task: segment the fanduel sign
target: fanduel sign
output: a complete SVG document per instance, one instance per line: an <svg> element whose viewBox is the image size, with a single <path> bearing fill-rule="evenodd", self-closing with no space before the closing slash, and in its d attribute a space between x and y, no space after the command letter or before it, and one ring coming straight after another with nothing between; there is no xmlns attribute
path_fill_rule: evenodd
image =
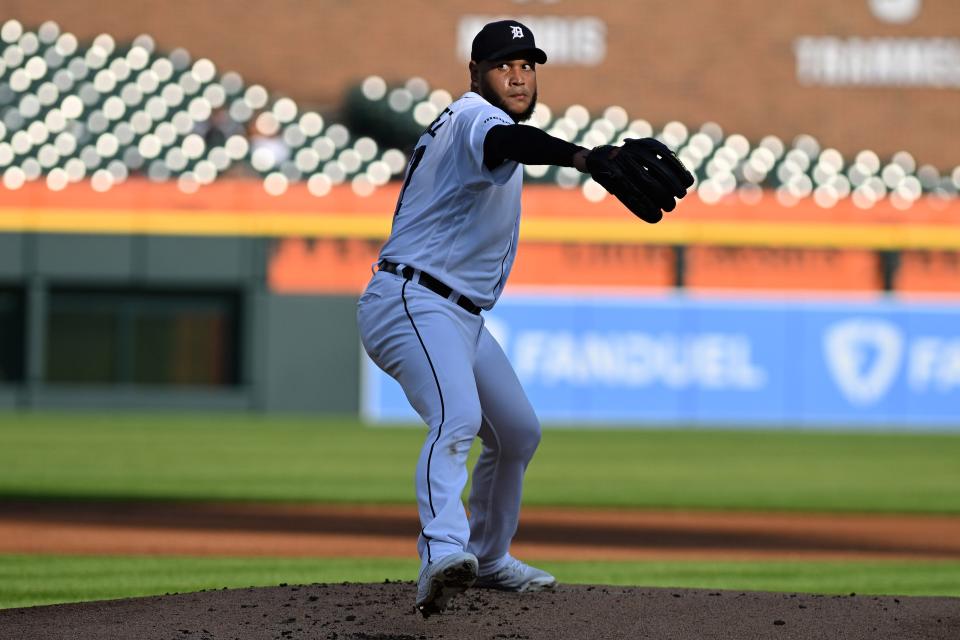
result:
<svg viewBox="0 0 960 640"><path fill-rule="evenodd" d="M515 342L504 345L513 355L520 380L554 386L563 384L581 387L597 385L640 388L656 385L675 390L703 387L707 389L754 389L762 387L767 373L752 361L750 337L742 334L708 333L679 334L675 333L613 332L588 332L528 330L518 334Z"/></svg>
<svg viewBox="0 0 960 640"><path fill-rule="evenodd" d="M960 305L918 305L888 302L849 304L670 298L658 299L530 296L506 297L485 317L488 328L504 349L540 417L545 421L598 425L603 423L762 426L880 426L893 428L960 429ZM364 386L364 414L370 419L389 421L417 421L398 385L367 361Z"/></svg>
<svg viewBox="0 0 960 640"><path fill-rule="evenodd" d="M851 404L868 406L883 400L891 391L898 378L903 378L910 393L920 396L931 394L952 394L960 389L960 335L918 335L907 338L907 333L897 323L881 319L854 318L836 323L827 329L824 336L824 352L831 374L838 387Z"/></svg>

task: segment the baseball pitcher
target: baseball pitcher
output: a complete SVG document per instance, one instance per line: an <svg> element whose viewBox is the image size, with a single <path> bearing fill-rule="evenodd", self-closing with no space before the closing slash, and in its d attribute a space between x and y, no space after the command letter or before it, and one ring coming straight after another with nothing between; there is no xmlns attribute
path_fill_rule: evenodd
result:
<svg viewBox="0 0 960 640"><path fill-rule="evenodd" d="M570 166L589 174L643 220L655 223L681 199L694 180L670 150L653 139L632 140L619 147L605 146L589 150L551 136L537 128L519 124L530 118L537 101L537 65L548 61L528 27L512 19L487 24L474 38L469 66L470 90L447 107L421 136L413 152L395 208L392 231L379 256L378 268L358 303L358 322L363 345L372 360L402 386L407 398L429 428L416 468L415 486L421 526L417 547L421 558L416 606L425 618L444 609L453 596L472 586L513 591L530 591L554 588L556 578L509 555L510 544L518 525L524 472L540 441L540 424L506 356L484 325L482 311L491 309L504 289L518 246L523 164ZM466 457L477 435L484 447L473 471L468 517L460 497L467 481Z"/></svg>

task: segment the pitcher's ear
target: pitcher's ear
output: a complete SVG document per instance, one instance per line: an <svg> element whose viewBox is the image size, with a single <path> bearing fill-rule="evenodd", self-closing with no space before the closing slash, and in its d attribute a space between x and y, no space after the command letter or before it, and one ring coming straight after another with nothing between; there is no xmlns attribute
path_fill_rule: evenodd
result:
<svg viewBox="0 0 960 640"><path fill-rule="evenodd" d="M479 87L479 65L475 61L471 60L469 63L470 85L470 90L478 93Z"/></svg>

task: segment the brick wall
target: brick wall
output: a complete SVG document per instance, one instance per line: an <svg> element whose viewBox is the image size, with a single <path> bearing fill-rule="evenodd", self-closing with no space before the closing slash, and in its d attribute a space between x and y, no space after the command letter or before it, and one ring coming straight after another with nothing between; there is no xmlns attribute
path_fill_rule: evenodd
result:
<svg viewBox="0 0 960 640"><path fill-rule="evenodd" d="M885 157L902 148L943 169L959 164L960 157L949 140L960 127L960 91L956 88L847 88L802 86L797 79L793 43L798 36L879 37L960 37L960 4L955 0L924 0L917 18L905 24L886 24L871 13L868 0L807 0L795 3L776 3L765 0L616 1L556 0L550 2L493 0L480 4L463 0L276 0L269 2L230 0L123 2L112 0L0 0L0 19L15 17L32 27L50 18L85 41L104 31L123 41L142 33L152 34L162 50L182 46L198 57L209 57L222 70L238 70L245 78L314 106L336 106L348 85L372 73L396 82L417 74L457 95L466 87L465 63L456 54L458 22L467 15L595 16L605 25L606 57L599 66L544 65L539 76L542 101L556 108L578 102L594 110L613 104L625 106L632 117L644 117L658 125L674 118L695 126L710 119L753 140L771 132L787 138L807 132L848 155L870 147Z"/></svg>

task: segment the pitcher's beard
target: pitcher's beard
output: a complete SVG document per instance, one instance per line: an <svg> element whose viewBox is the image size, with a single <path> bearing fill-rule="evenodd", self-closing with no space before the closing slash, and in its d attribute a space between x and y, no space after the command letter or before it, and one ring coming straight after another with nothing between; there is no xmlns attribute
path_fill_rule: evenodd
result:
<svg viewBox="0 0 960 640"><path fill-rule="evenodd" d="M482 77L480 81L479 94L495 106L506 112L516 123L521 123L529 120L536 107L538 95L537 90L532 94L530 105L523 111L519 113L512 111L500 97L500 96L487 81Z"/></svg>

